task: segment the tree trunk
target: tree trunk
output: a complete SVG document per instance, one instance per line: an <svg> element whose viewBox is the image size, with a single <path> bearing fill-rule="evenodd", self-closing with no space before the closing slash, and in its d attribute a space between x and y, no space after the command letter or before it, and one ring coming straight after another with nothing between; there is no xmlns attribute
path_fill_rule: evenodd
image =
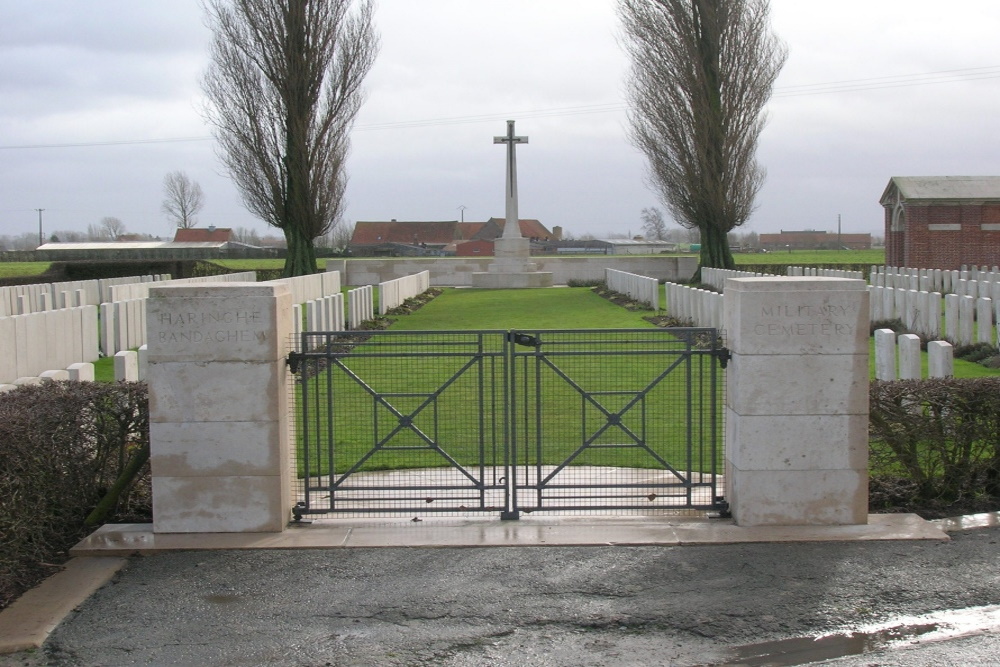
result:
<svg viewBox="0 0 1000 667"><path fill-rule="evenodd" d="M317 266L313 240L305 235L293 224L283 229L287 246L287 254L282 277L292 277L317 273Z"/></svg>
<svg viewBox="0 0 1000 667"><path fill-rule="evenodd" d="M701 283L701 268L705 267L731 269L735 269L735 263L728 244L728 234L720 230L714 225L708 224L700 228L701 234L701 245L699 266L692 282Z"/></svg>
<svg viewBox="0 0 1000 667"><path fill-rule="evenodd" d="M100 524L115 508L121 495L134 481L150 456L150 447L148 439L145 444L135 452L126 466L122 468L118 477L106 493L87 517L84 523L85 527L92 527Z"/></svg>

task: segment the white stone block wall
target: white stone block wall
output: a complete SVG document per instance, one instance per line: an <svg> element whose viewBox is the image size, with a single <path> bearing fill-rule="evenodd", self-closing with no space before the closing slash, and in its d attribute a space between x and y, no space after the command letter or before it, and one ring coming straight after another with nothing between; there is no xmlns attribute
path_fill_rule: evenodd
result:
<svg viewBox="0 0 1000 667"><path fill-rule="evenodd" d="M657 279L617 270L608 268L605 272L605 282L608 288L616 292L627 295L635 300L646 304L654 310L659 310L659 300L660 287Z"/></svg>

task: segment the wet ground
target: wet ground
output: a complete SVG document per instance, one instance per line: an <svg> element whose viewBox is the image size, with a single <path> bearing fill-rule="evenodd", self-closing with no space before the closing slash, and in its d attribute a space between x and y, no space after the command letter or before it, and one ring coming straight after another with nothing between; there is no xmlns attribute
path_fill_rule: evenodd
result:
<svg viewBox="0 0 1000 667"><path fill-rule="evenodd" d="M799 543L653 547L392 548L289 551L174 552L133 558L113 583L100 590L60 625L39 654L8 656L0 664L67 665L613 665L801 664L834 657L842 665L997 664L996 606L1000 601L1000 528L953 533L951 541ZM956 631L957 610L978 608L979 618Z"/></svg>

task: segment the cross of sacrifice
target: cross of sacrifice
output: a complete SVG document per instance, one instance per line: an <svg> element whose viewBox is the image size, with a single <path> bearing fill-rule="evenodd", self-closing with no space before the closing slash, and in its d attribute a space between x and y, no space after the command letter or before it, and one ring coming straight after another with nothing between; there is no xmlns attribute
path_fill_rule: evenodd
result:
<svg viewBox="0 0 1000 667"><path fill-rule="evenodd" d="M507 135L494 137L494 144L507 144L506 198L506 214L504 231L502 237L507 238L521 238L518 214L517 189L516 156L515 148L516 144L528 144L528 136L516 136L514 130L515 121L507 120Z"/></svg>

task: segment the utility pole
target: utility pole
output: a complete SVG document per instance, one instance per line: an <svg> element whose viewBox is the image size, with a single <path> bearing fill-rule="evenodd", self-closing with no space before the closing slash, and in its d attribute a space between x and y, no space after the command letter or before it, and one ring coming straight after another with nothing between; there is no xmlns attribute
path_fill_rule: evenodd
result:
<svg viewBox="0 0 1000 667"><path fill-rule="evenodd" d="M841 238L841 214L838 214L838 251L843 249Z"/></svg>
<svg viewBox="0 0 1000 667"><path fill-rule="evenodd" d="M44 240L42 228L42 212L46 209L40 208L35 209L38 213L38 218L39 240L39 246L44 245Z"/></svg>

